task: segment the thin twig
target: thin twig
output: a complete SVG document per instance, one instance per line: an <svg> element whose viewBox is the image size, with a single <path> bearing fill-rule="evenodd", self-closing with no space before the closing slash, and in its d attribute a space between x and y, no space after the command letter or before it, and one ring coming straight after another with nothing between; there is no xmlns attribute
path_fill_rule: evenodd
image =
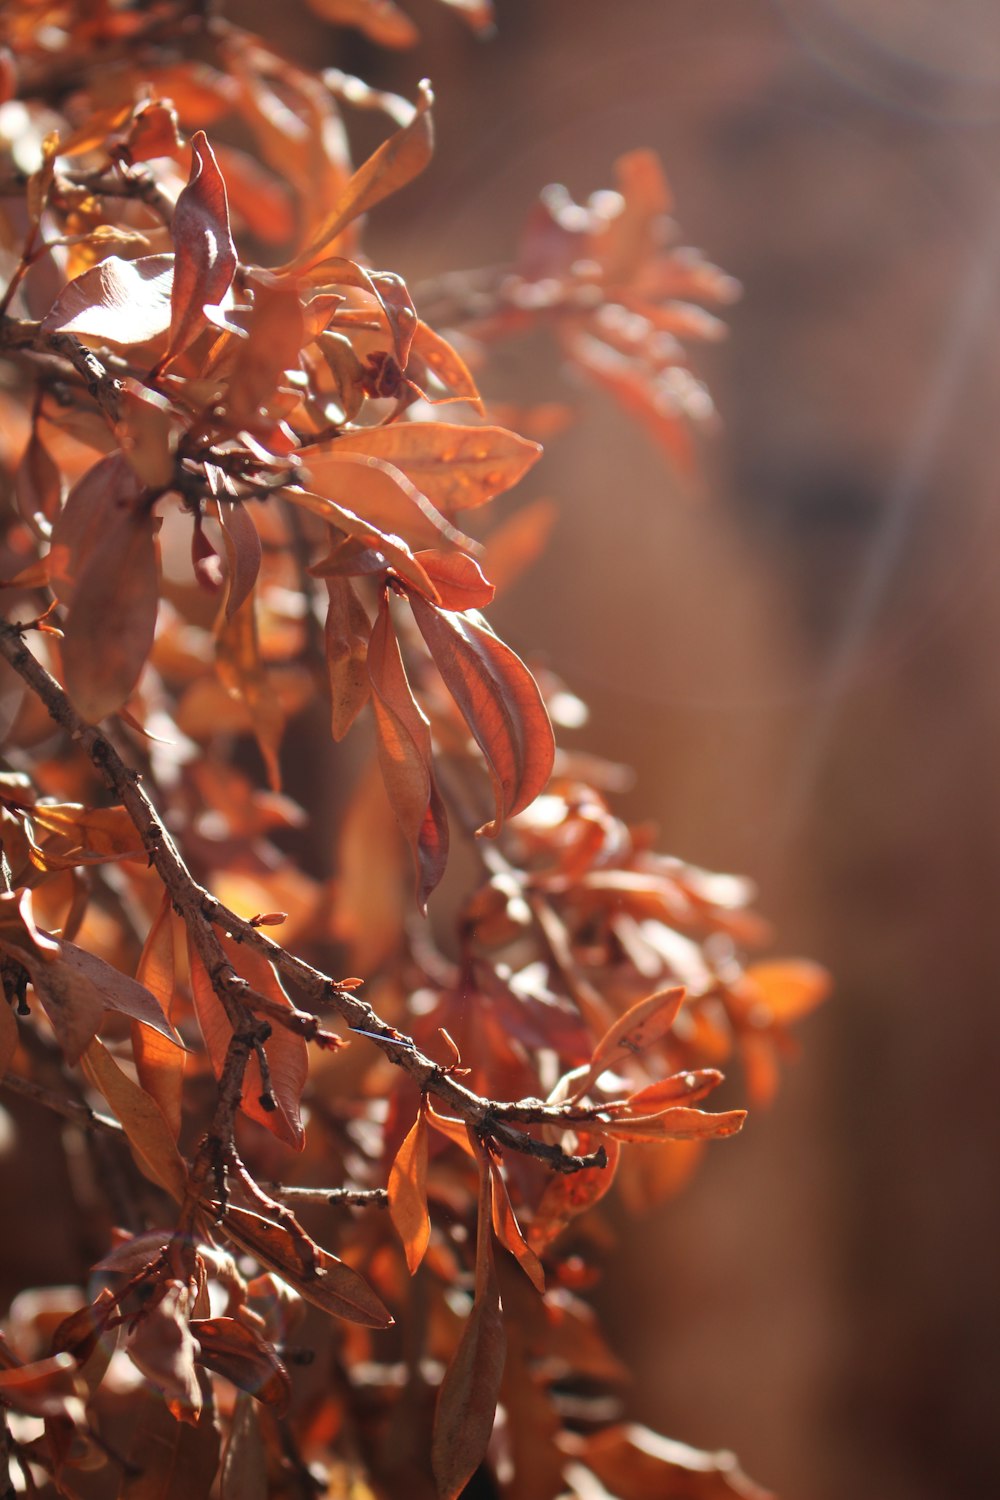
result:
<svg viewBox="0 0 1000 1500"><path fill-rule="evenodd" d="M214 928L261 953L318 1008L329 1006L352 1031L370 1038L387 1057L466 1122L501 1145L538 1158L555 1170L570 1173L607 1164L603 1146L588 1155L574 1155L503 1120L493 1101L478 1096L418 1050L413 1040L382 1020L366 1002L232 912L195 880L132 768L125 763L105 733L82 719L61 687L24 644L21 626L0 623L0 653L35 693L52 717L84 750L107 785L124 805L213 983L234 1032L219 1084L219 1101L209 1138L230 1148L233 1116L239 1105L243 1076L255 1042L267 1039L253 1010L265 1008L230 963ZM268 1003L268 1018L322 1046L342 1045L342 1039L322 1030L317 1016L290 1007L287 1011ZM541 1105L531 1122L568 1128L563 1114Z"/></svg>
<svg viewBox="0 0 1000 1500"><path fill-rule="evenodd" d="M124 1137L123 1127L116 1119L93 1110L86 1104L64 1096L20 1075L8 1071L0 1080L0 1088L36 1103L62 1116L87 1131L100 1131Z"/></svg>

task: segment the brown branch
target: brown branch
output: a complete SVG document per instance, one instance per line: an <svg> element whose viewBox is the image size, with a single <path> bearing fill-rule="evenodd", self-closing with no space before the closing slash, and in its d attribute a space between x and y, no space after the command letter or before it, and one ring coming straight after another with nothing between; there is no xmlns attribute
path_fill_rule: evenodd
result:
<svg viewBox="0 0 1000 1500"><path fill-rule="evenodd" d="M72 366L89 393L113 426L119 419L122 388L119 380L110 373L96 355L70 334L43 331L39 323L7 317L0 321L0 350L4 349L57 357Z"/></svg>
<svg viewBox="0 0 1000 1500"><path fill-rule="evenodd" d="M370 1038L390 1060L470 1125L499 1144L540 1159L554 1169L568 1173L607 1163L603 1147L588 1155L573 1155L504 1120L499 1106L464 1087L417 1048L413 1040L379 1018L370 1005L236 915L195 880L141 784L139 775L126 764L105 733L82 719L59 684L25 646L22 627L0 623L0 652L45 706L51 717L79 744L128 813L214 985L234 1032L219 1086L220 1098L209 1137L230 1147L232 1118L239 1103L243 1074L255 1042L267 1040L254 1010L266 1010L268 1018L322 1046L341 1046L343 1040L322 1029L318 1017L291 1006L287 1011L253 992L233 968L214 929L266 956L282 976L292 982L316 1007L331 1007L353 1032ZM564 1114L541 1106L531 1122L567 1128Z"/></svg>
<svg viewBox="0 0 1000 1500"><path fill-rule="evenodd" d="M374 1204L381 1208L388 1207L388 1194L385 1188L373 1188L289 1186L278 1183L263 1183L262 1187L272 1197L291 1204L312 1203L340 1206L362 1207Z"/></svg>

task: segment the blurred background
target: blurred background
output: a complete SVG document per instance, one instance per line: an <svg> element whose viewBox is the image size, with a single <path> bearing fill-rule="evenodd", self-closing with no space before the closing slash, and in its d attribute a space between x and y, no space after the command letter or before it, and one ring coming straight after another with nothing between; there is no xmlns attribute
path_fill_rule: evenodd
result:
<svg viewBox="0 0 1000 1500"><path fill-rule="evenodd" d="M727 342L695 358L721 410L721 432L706 445L704 498L687 495L645 435L603 397L578 388L579 417L523 488L557 497L562 513L549 553L495 611L506 639L549 660L593 709L580 743L637 768L625 812L659 822L662 847L700 864L752 874L783 951L815 955L835 973L836 997L801 1028L803 1052L770 1112L754 1114L739 1144L712 1150L695 1184L624 1237L601 1291L614 1347L634 1368L633 1415L698 1446L733 1446L751 1474L789 1500L956 1500L1000 1493L996 1406L998 1196L990 1169L1000 1134L995 1085L1000 1051L1000 513L1000 335L1000 8L988 0L593 0L498 0L498 36L482 45L431 0L405 0L425 35L416 51L390 55L282 6L244 7L281 46L410 94L425 73L437 86L438 153L425 181L374 215L369 250L411 280L507 258L538 188L559 180L579 199L612 183L614 157L640 144L660 151L675 191L682 234L744 283ZM559 372L512 348L500 363L508 388L560 396Z"/></svg>

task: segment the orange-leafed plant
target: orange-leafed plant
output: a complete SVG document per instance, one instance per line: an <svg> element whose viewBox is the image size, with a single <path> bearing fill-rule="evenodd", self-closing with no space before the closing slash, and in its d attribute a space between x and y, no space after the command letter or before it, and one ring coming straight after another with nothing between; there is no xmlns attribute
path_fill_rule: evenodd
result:
<svg viewBox="0 0 1000 1500"><path fill-rule="evenodd" d="M415 302L402 277L367 260L360 235L368 211L419 176L433 152L431 89L411 103L338 72L309 73L203 3L13 0L0 13L0 453L3 469L0 830L0 1087L24 1119L66 1121L80 1147L68 1156L67 1238L97 1250L79 1263L80 1288L22 1290L0 1338L0 1487L83 1499L458 1496L466 1486L520 1500L761 1495L729 1458L702 1454L624 1423L620 1374L584 1298L599 1253L592 1210L616 1183L632 1207L658 1199L691 1169L705 1141L738 1133L745 1111L702 1109L737 1049L752 1098L768 1097L789 1023L823 997L825 977L805 961L749 961L767 938L743 883L668 858L614 813L598 762L556 750L552 729L570 697L551 673L532 674L482 613L543 546L551 509L538 501L489 529L475 513L520 481L541 450L490 414L488 350L497 340L547 329L571 363L636 414L685 468L708 396L686 367L685 342L715 335L732 282L665 232L669 196L656 158L638 151L619 162L617 190L577 206L555 189L543 194L509 267L441 280ZM396 46L413 40L413 23L391 0L309 0L319 15ZM330 701L329 778L295 775L287 734L323 693ZM301 838L348 775L330 870L306 859ZM440 915L434 899L456 837L476 852L480 877ZM357 107L385 117L385 140L360 166L350 159L343 120ZM444 0L474 29L492 24L487 0Z"/></svg>

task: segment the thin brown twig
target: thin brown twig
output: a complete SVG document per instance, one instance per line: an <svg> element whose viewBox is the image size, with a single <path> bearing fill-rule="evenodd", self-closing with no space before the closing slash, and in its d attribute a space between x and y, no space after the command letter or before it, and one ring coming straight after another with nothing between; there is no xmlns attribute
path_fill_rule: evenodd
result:
<svg viewBox="0 0 1000 1500"><path fill-rule="evenodd" d="M140 776L124 762L106 734L82 719L61 687L24 644L22 626L0 623L0 653L35 693L52 717L81 747L127 811L213 983L234 1032L219 1084L219 1100L208 1139L228 1150L232 1140L232 1119L239 1104L244 1072L255 1041L266 1039L254 1011L262 1001L232 967L214 928L261 953L318 1008L331 1007L353 1032L371 1039L391 1062L405 1070L424 1092L432 1094L475 1129L502 1145L542 1160L555 1170L568 1173L607 1164L603 1146L588 1155L574 1155L504 1120L495 1103L472 1092L419 1050L413 1040L382 1020L366 1002L232 912L195 880L142 786ZM292 1007L287 1010L267 1004L268 1017L321 1046L334 1044L332 1035L322 1030L317 1017ZM531 1122L568 1128L566 1118L557 1110L532 1106ZM197 1183L207 1175L203 1160Z"/></svg>

